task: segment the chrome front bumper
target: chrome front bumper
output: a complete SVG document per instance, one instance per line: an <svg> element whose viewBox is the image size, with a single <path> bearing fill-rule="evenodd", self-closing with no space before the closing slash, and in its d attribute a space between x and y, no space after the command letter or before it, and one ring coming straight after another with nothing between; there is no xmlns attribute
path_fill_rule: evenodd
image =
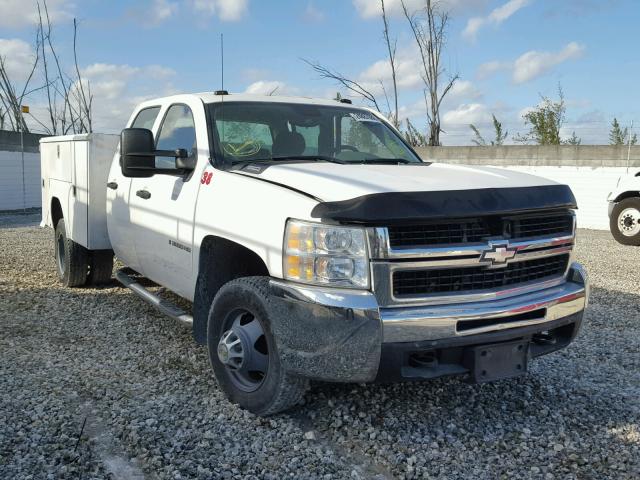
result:
<svg viewBox="0 0 640 480"><path fill-rule="evenodd" d="M275 279L271 281L272 300L277 310L272 327L284 364L294 373L316 379L332 381L370 381L375 378L380 364L381 352L386 346L425 343L453 343L461 345L477 342L478 338L498 332L513 332L516 337L519 331L545 331L545 325L556 325L560 319L571 317L581 319L589 298L589 284L587 274L580 264L572 263L565 283L526 294L470 303L403 307L380 308L374 293L354 290L326 288L296 284Z"/></svg>
<svg viewBox="0 0 640 480"><path fill-rule="evenodd" d="M397 342L414 342L472 335L545 323L575 314L584 310L588 301L589 290L587 273L579 263L573 263L567 281L557 286L513 297L479 302L437 306L380 309L384 343Z"/></svg>

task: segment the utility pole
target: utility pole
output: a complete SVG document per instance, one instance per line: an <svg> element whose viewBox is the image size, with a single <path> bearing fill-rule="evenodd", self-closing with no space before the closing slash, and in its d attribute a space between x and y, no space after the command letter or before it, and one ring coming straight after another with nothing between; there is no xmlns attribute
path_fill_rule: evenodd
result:
<svg viewBox="0 0 640 480"><path fill-rule="evenodd" d="M21 123L19 122L20 126L21 140L21 156L22 178L22 188L23 210L23 214L27 215L26 214L26 197L25 174L24 146L24 116ZM29 114L29 106L23 105L21 107L21 114Z"/></svg>
<svg viewBox="0 0 640 480"><path fill-rule="evenodd" d="M627 165L626 172L628 175L629 171L630 160L631 144L631 140L633 132L633 120L632 120L629 128L628 135L628 146Z"/></svg>

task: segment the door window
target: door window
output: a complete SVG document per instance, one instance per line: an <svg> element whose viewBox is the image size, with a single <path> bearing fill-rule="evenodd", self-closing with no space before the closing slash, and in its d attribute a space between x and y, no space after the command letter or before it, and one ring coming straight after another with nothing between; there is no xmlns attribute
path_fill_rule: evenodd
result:
<svg viewBox="0 0 640 480"><path fill-rule="evenodd" d="M190 157L196 155L197 151L195 125L192 112L188 106L179 104L181 105L172 105L167 112L164 119L157 138L156 148L159 150L167 150L186 149ZM175 168L175 159L171 157L156 157L156 168L170 169Z"/></svg>
<svg viewBox="0 0 640 480"><path fill-rule="evenodd" d="M142 110L138 113L131 126L133 128L142 128L146 129L151 130L155 122L157 116L160 110L160 106L154 107L146 108Z"/></svg>

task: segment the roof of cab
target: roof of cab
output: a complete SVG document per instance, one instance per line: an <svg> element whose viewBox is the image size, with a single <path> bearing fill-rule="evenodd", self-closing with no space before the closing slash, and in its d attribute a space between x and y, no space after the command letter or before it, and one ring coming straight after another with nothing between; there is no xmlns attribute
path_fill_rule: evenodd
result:
<svg viewBox="0 0 640 480"><path fill-rule="evenodd" d="M293 96L261 95L241 93L239 94L230 93L225 95L217 95L211 92L194 94L201 98L204 103L225 102L235 101L246 102L270 102L285 103L308 104L333 106L340 105L346 105L332 99L323 99L299 96Z"/></svg>
<svg viewBox="0 0 640 480"><path fill-rule="evenodd" d="M143 102L138 106L149 106L160 102L183 101L185 97L196 97L205 103L236 102L268 102L304 104L334 106L347 106L357 108L364 108L330 99L325 99L297 96L278 96L260 95L241 93L237 94L233 93L229 93L225 95L217 95L212 92L202 92L204 93L182 94L152 99Z"/></svg>

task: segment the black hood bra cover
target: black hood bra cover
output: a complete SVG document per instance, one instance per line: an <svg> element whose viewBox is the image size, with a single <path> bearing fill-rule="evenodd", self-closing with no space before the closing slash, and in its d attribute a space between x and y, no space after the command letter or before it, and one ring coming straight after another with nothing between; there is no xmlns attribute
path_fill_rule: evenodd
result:
<svg viewBox="0 0 640 480"><path fill-rule="evenodd" d="M568 185L546 185L540 186L509 188L495 188L422 192L393 192L369 194L343 201L323 202L317 205L311 212L312 217L335 222L385 225L412 222L423 220L513 214L546 209L577 208L575 197Z"/></svg>

